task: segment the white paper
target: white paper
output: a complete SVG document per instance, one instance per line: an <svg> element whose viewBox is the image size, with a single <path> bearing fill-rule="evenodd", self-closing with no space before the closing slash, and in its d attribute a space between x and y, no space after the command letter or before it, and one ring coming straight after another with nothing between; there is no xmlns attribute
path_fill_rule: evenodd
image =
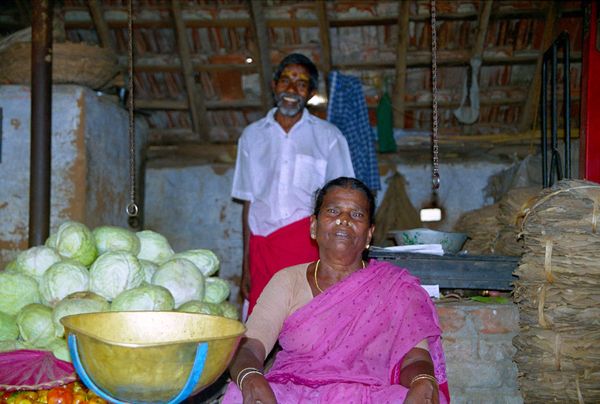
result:
<svg viewBox="0 0 600 404"><path fill-rule="evenodd" d="M380 247L372 246L371 249L382 251L395 252L418 253L436 255L440 256L445 255L441 244L420 244L418 245L408 245L400 246Z"/></svg>
<svg viewBox="0 0 600 404"><path fill-rule="evenodd" d="M440 298L440 294L439 285L421 285L428 293L430 297L438 299Z"/></svg>

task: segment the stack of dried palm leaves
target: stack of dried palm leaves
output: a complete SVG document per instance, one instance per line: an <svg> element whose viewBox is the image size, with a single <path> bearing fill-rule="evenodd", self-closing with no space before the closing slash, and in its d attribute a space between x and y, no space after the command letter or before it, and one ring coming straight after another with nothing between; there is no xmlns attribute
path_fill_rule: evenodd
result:
<svg viewBox="0 0 600 404"><path fill-rule="evenodd" d="M522 218L522 214L531 203L534 197L538 195L540 191L540 187L528 187L526 188L516 188L509 190L505 196L499 201L499 210L498 221L500 229L497 239L494 246L494 251L496 255L519 256L523 253L523 242L519 235Z"/></svg>
<svg viewBox="0 0 600 404"><path fill-rule="evenodd" d="M519 370L519 383L525 402L576 402L585 403L600 402L600 236L598 226L600 219L600 184L576 180L565 180L552 187L541 192L530 208L525 211L522 226L525 252L515 273L519 278L515 283L514 297L519 307L520 319L520 331L513 341L517 349L515 357Z"/></svg>
<svg viewBox="0 0 600 404"><path fill-rule="evenodd" d="M476 255L493 255L495 250L494 248L500 229L498 221L499 208L499 204L497 203L479 209L467 212L462 215L454 226L454 230L468 234L469 238L463 247L469 254Z"/></svg>

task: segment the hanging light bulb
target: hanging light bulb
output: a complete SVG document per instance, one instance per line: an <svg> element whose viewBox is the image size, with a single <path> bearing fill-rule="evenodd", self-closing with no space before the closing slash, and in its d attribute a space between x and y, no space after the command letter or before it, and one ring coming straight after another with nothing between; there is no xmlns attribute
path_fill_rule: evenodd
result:
<svg viewBox="0 0 600 404"><path fill-rule="evenodd" d="M444 210L439 201L437 191L433 190L431 200L421 208L420 213L420 218L421 222L441 222L444 218Z"/></svg>

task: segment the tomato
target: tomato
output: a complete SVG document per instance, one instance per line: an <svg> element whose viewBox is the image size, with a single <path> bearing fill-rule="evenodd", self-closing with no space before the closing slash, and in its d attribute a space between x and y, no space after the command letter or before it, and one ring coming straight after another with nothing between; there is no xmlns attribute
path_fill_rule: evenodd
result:
<svg viewBox="0 0 600 404"><path fill-rule="evenodd" d="M12 396L13 392L10 392L6 391L4 392L0 392L0 404L6 404L9 398Z"/></svg>
<svg viewBox="0 0 600 404"><path fill-rule="evenodd" d="M65 387L57 387L52 389L48 392L47 399L47 404L73 404L73 395L72 391Z"/></svg>
<svg viewBox="0 0 600 404"><path fill-rule="evenodd" d="M108 404L107 401L95 395L89 397L88 404Z"/></svg>

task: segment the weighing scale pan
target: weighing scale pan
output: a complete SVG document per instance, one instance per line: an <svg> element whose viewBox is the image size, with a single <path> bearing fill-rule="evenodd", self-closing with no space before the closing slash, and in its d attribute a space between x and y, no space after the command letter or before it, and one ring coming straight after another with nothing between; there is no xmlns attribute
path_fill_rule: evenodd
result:
<svg viewBox="0 0 600 404"><path fill-rule="evenodd" d="M72 360L76 370L83 382L101 397L116 403L124 402L135 403L177 403L207 387L223 373L231 360L246 327L238 321L216 316L194 313L141 311L137 312L109 312L81 314L63 317L61 321L65 328Z"/></svg>

